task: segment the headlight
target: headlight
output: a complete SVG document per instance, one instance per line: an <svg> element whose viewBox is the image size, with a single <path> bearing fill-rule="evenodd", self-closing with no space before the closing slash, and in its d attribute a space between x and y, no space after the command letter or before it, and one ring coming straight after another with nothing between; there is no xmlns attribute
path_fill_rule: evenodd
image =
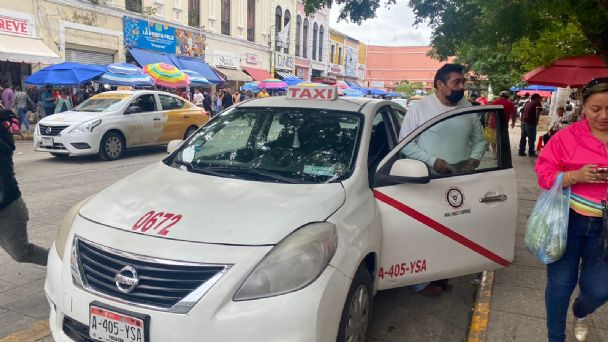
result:
<svg viewBox="0 0 608 342"><path fill-rule="evenodd" d="M63 256L68 236L73 222L79 211L88 201L90 197L83 200L70 209L65 216L59 229L55 241L55 247L60 259L63 260Z"/></svg>
<svg viewBox="0 0 608 342"><path fill-rule="evenodd" d="M282 241L270 251L247 278L234 296L235 301L249 300L279 295L298 290L307 286L317 279L326 267L336 251L338 240L336 226L327 222L309 224L297 230Z"/></svg>
<svg viewBox="0 0 608 342"><path fill-rule="evenodd" d="M75 127L69 131L69 134L79 134L92 132L94 128L100 125L102 121L101 119L97 119L97 120L86 122L79 125Z"/></svg>
<svg viewBox="0 0 608 342"><path fill-rule="evenodd" d="M40 125L38 124L36 124L35 132L37 136L38 135L39 137L40 133Z"/></svg>

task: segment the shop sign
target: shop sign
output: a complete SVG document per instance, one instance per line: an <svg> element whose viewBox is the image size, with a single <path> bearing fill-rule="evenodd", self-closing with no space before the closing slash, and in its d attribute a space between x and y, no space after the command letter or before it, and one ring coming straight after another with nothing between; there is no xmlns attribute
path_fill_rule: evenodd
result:
<svg viewBox="0 0 608 342"><path fill-rule="evenodd" d="M134 47L143 49L163 52L172 54L176 53L176 41L175 28L170 26L149 21L125 16L123 17L124 37L125 46L130 47Z"/></svg>
<svg viewBox="0 0 608 342"><path fill-rule="evenodd" d="M257 65L258 63L258 55L250 53L246 53L246 63L250 64L254 64Z"/></svg>
<svg viewBox="0 0 608 342"><path fill-rule="evenodd" d="M294 69L295 67L295 60L294 56L293 56L278 52L275 52L275 69L285 70L290 71Z"/></svg>
<svg viewBox="0 0 608 342"><path fill-rule="evenodd" d="M309 59L307 59L303 58L297 57L295 59L295 64L298 66L300 66L308 68L310 65L311 64Z"/></svg>
<svg viewBox="0 0 608 342"><path fill-rule="evenodd" d="M379 88L384 88L385 84L385 82L383 81L371 81L370 85L372 86L370 87Z"/></svg>
<svg viewBox="0 0 608 342"><path fill-rule="evenodd" d="M30 28L29 21L25 19L21 19L10 17L0 15L0 32L8 33L26 36L30 36Z"/></svg>
<svg viewBox="0 0 608 342"><path fill-rule="evenodd" d="M365 77L366 65L364 64L358 64L357 67L357 78L360 79L364 79Z"/></svg>
<svg viewBox="0 0 608 342"><path fill-rule="evenodd" d="M343 66L338 64L329 64L329 73L337 75L343 75L344 73Z"/></svg>
<svg viewBox="0 0 608 342"><path fill-rule="evenodd" d="M344 76L351 77L357 77L358 52L358 51L351 47L346 46L345 57L345 67Z"/></svg>
<svg viewBox="0 0 608 342"><path fill-rule="evenodd" d="M231 53L215 50L214 53L214 65L218 67L236 69L240 66L240 60L239 55Z"/></svg>
<svg viewBox="0 0 608 342"><path fill-rule="evenodd" d="M186 30L184 29L178 28L175 30L176 46L176 51L171 53L175 53L179 55L185 55L194 57L198 57L205 58L206 35L200 33Z"/></svg>

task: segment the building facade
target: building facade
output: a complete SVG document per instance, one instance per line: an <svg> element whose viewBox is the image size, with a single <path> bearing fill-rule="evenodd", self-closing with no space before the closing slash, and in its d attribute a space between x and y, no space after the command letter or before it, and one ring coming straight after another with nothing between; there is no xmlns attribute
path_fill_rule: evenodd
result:
<svg viewBox="0 0 608 342"><path fill-rule="evenodd" d="M330 62L328 72L330 78L337 80L341 80L353 82L361 82L365 76L366 50L366 46L355 39L334 29L330 29L330 45L329 58Z"/></svg>
<svg viewBox="0 0 608 342"><path fill-rule="evenodd" d="M295 43L295 70L298 77L306 81L322 79L326 77L329 63L329 55L328 51L329 43L329 8L324 8L308 16L305 14L303 1L297 0L297 7L296 28Z"/></svg>

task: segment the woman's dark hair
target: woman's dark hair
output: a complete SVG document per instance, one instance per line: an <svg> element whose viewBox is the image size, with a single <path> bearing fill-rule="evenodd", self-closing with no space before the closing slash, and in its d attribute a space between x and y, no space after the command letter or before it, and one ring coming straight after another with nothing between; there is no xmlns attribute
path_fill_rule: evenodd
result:
<svg viewBox="0 0 608 342"><path fill-rule="evenodd" d="M582 93L583 99L583 105L591 95L601 93L608 93L608 78L596 78L588 83L583 89Z"/></svg>
<svg viewBox="0 0 608 342"><path fill-rule="evenodd" d="M434 78L434 83L433 81L434 88L438 88L437 83L437 81L442 81L442 83L446 84L449 79L450 73L463 73L464 67L464 66L460 64L448 63L444 65L439 69L438 69Z"/></svg>

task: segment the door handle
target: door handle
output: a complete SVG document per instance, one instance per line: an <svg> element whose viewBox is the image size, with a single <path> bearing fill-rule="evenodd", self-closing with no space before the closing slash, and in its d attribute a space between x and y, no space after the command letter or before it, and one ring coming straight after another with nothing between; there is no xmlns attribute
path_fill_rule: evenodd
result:
<svg viewBox="0 0 608 342"><path fill-rule="evenodd" d="M190 116L188 115L184 115L183 118L190 118Z"/></svg>
<svg viewBox="0 0 608 342"><path fill-rule="evenodd" d="M508 197L504 194L498 194L500 195L488 196L484 197L479 199L479 202L482 203L486 203L497 202L506 201Z"/></svg>
<svg viewBox="0 0 608 342"><path fill-rule="evenodd" d="M152 120L156 121L160 121L161 119L157 117Z"/></svg>

